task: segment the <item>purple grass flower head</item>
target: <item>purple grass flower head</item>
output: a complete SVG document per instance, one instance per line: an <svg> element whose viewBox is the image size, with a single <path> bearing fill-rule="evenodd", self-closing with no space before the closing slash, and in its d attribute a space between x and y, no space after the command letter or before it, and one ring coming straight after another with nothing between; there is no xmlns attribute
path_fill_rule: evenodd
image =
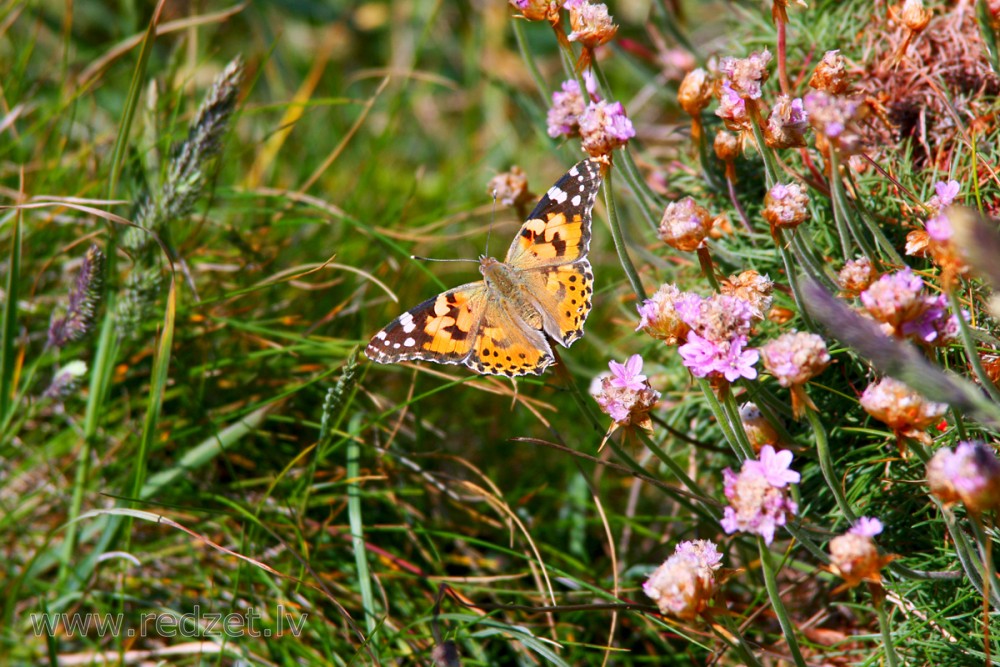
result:
<svg viewBox="0 0 1000 667"><path fill-rule="evenodd" d="M81 264L65 313L62 317L54 317L51 321L48 333L48 342L51 346L61 348L70 342L82 339L92 328L102 297L105 257L98 245L90 246Z"/></svg>
<svg viewBox="0 0 1000 667"><path fill-rule="evenodd" d="M74 360L59 368L56 372L51 383L43 394L43 398L61 400L73 394L79 387L87 371L87 367L86 363L80 360Z"/></svg>
<svg viewBox="0 0 1000 667"><path fill-rule="evenodd" d="M865 537L874 537L883 531L883 524L878 518L860 517L858 519L848 532L851 534L858 535Z"/></svg>
<svg viewBox="0 0 1000 667"><path fill-rule="evenodd" d="M692 620L710 604L717 585L715 573L721 566L722 556L715 544L707 540L682 541L670 557L654 571L643 585L643 590L647 596L655 601L661 613L685 620Z"/></svg>
<svg viewBox="0 0 1000 667"><path fill-rule="evenodd" d="M624 108L620 102L609 103L603 99L589 104L579 119L579 127L583 148L593 157L598 157L610 154L615 149L623 146L636 134L631 121L627 118Z"/></svg>
<svg viewBox="0 0 1000 667"><path fill-rule="evenodd" d="M761 448L761 459L757 461L745 461L738 475L728 468L724 470L724 492L731 505L726 507L720 524L728 535L738 531L760 535L769 546L773 541L776 528L786 524L788 516L794 515L798 508L795 502L788 497L787 485L798 481L798 474L788 469L791 459L790 451L776 455L770 444ZM770 480L776 480L781 486L773 485Z"/></svg>
<svg viewBox="0 0 1000 667"><path fill-rule="evenodd" d="M1000 462L992 448L981 443L965 441L958 444L954 451L948 448L938 450L927 465L927 478L931 492L947 506L962 502L970 513L977 514L987 510L1000 508Z"/></svg>
<svg viewBox="0 0 1000 667"><path fill-rule="evenodd" d="M611 382L613 387L635 391L641 390L646 384L647 376L641 374L643 364L643 360L639 354L632 355L623 365L612 360L608 363L613 376Z"/></svg>

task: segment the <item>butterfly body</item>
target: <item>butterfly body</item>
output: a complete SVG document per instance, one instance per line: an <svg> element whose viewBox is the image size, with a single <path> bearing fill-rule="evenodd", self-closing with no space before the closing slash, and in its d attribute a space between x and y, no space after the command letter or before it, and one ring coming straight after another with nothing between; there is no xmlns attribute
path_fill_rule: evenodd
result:
<svg viewBox="0 0 1000 667"><path fill-rule="evenodd" d="M600 164L587 159L574 166L546 193L515 237L503 262L491 257L480 257L480 270L484 279L449 290L407 311L376 334L366 349L366 356L380 364L411 360L423 360L449 364L462 364L479 373L512 376L542 373L554 360L549 338L567 347L583 335L583 325L591 307L593 276L587 255L591 233L591 213L601 181Z"/></svg>

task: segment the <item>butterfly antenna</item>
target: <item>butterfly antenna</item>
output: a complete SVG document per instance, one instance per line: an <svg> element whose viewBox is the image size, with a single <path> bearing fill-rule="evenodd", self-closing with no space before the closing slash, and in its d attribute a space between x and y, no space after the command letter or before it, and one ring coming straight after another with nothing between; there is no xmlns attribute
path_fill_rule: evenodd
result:
<svg viewBox="0 0 1000 667"><path fill-rule="evenodd" d="M479 263L479 260L475 259L461 258L433 258L421 256L411 255L409 259L420 261L443 262L470 262Z"/></svg>
<svg viewBox="0 0 1000 667"><path fill-rule="evenodd" d="M495 188L492 192L493 202L493 206L486 244L486 248L485 255L489 258L489 250L490 240L495 219L496 207L498 193Z"/></svg>

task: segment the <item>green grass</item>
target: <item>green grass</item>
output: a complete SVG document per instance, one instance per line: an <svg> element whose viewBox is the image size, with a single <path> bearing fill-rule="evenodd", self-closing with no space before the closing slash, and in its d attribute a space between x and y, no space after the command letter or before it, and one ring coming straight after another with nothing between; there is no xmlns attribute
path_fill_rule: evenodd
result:
<svg viewBox="0 0 1000 667"><path fill-rule="evenodd" d="M865 328L812 294L800 271L832 286L836 269L862 249L840 233L847 223L885 272L912 265L934 291L948 289L933 261L903 254L908 230L921 229L936 180L959 179L962 201L988 219L999 211L996 82L986 77L977 88L918 50L955 7L943 5L895 76L878 68L903 32L885 26L885 7L861 0L789 7L788 69L797 96L825 50L841 48L856 86L875 81L888 112L927 107L927 136L897 137L869 120L871 165L832 188L812 131L807 132L812 172L796 148L767 154L778 179L810 182L810 219L776 246L762 219L766 166L750 141L735 165L735 190L757 233L743 233L710 144L704 166L676 97L683 68L662 65L777 48L769 6L739 3L612 3L619 32L598 59L604 93L624 104L639 136L618 152L594 218L595 303L582 340L560 353L560 368L515 382L428 363L376 366L361 353L370 336L406 308L479 275L471 265L416 262L409 255L471 259L506 247L521 220L514 210L490 204L488 179L517 163L540 194L582 156L578 139L554 140L546 135L545 112L571 61L545 23L517 21L506 3L166 3L158 18L146 4L58 3L39 0L0 5L0 408L1 664L453 664L439 656L454 648L464 665L699 664L807 664L965 665L999 661L997 576L983 578L983 548L996 542L994 510L977 519L960 505L944 508L927 492L925 458L966 438L995 442L999 412L968 350L997 354L989 282L966 273L953 290L970 317L968 335L943 348L887 350L854 335ZM812 324L825 336L835 363L807 387L817 419L793 420L788 392L765 372L718 395L683 367L677 350L636 331L636 303L666 282L707 297L713 290L694 253L679 253L656 239L663 206L688 195L737 230L708 244L719 278L754 269L775 279L774 305L788 313L757 324L751 346ZM797 516L763 552L754 535L722 531L723 469L737 470L750 449L733 411L752 398L795 454ZM709 609L691 621L662 616L640 586L683 539L715 540L728 572ZM901 457L892 430L863 411L857 398L878 372L890 372L952 406L930 443L909 442ZM650 435L622 428L600 449L611 421L587 393L593 378L634 353L661 396ZM883 582L845 590L829 567L828 542L850 528L850 515L879 517L886 526L876 543L896 559L883 570ZM90 332L61 348L47 343L49 318L65 311L83 255L93 242L108 254L102 304ZM220 112L214 141L189 133L225 66L239 56L244 68L231 118ZM125 632L36 632L42 614L120 614ZM207 628L205 614L257 614L267 637ZM60 367L85 361L85 376L46 396ZM997 41L982 10L962 28ZM721 126L713 102L702 116L709 143ZM996 60L970 46L966 72ZM178 156L185 141L199 149L185 171ZM779 94L774 62L763 99Z"/></svg>

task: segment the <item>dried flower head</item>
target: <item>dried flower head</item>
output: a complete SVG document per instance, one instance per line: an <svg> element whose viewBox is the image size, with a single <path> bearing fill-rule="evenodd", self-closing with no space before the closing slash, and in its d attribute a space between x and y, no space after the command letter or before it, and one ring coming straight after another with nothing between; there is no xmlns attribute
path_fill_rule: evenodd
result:
<svg viewBox="0 0 1000 667"><path fill-rule="evenodd" d="M749 402L740 406L740 418L743 428L754 451L758 453L764 445L774 445L779 443L779 434L773 425L768 421L755 403Z"/></svg>
<svg viewBox="0 0 1000 667"><path fill-rule="evenodd" d="M732 89L745 99L758 100L762 94L761 86L767 79L769 75L767 68L772 56L766 48L763 52L755 52L746 58L723 57L719 63L719 69L727 78Z"/></svg>
<svg viewBox="0 0 1000 667"><path fill-rule="evenodd" d="M614 149L624 146L636 134L631 121L627 118L624 108L620 102L611 103L602 100L595 102L591 102L580 118L579 125L583 148L593 157L599 157L610 154Z"/></svg>
<svg viewBox="0 0 1000 667"><path fill-rule="evenodd" d="M509 4L515 8L520 12L519 16L530 21L547 21L556 25L559 21L560 3L555 0L509 0Z"/></svg>
<svg viewBox="0 0 1000 667"><path fill-rule="evenodd" d="M610 41L616 34L618 26L614 24L606 5L602 3L593 4L584 0L570 0L564 4L569 13L572 31L567 38L571 41L579 41L586 49L593 49Z"/></svg>
<svg viewBox="0 0 1000 667"><path fill-rule="evenodd" d="M767 545L772 543L776 528L786 524L788 516L794 516L798 505L788 496L788 485L799 481L800 474L789 469L793 456L789 450L776 452L771 445L763 445L759 460L748 460L744 462L738 475L728 468L724 470L724 492L730 504L724 510L724 515L720 523L727 534L742 531L761 535Z"/></svg>
<svg viewBox="0 0 1000 667"><path fill-rule="evenodd" d="M718 158L724 162L729 163L735 160L741 152L740 139L734 134L725 130L719 130L717 133L713 143L714 150Z"/></svg>
<svg viewBox="0 0 1000 667"><path fill-rule="evenodd" d="M843 588L852 588L865 581L876 583L881 581L880 570L893 560L892 556L880 554L873 538L883 530L880 520L861 517L848 532L833 539L829 545L831 560L831 569L845 581Z"/></svg>
<svg viewBox="0 0 1000 667"><path fill-rule="evenodd" d="M707 210L699 205L690 197L685 197L679 201L669 203L666 207L659 226L659 238L675 249L683 251L693 251L701 247L705 239L709 234L713 225L713 218Z"/></svg>
<svg viewBox="0 0 1000 667"><path fill-rule="evenodd" d="M671 615L683 620L693 620L710 604L716 588L716 572L721 566L722 556L715 544L708 540L682 541L670 557L654 571L643 585L643 590L647 596L655 601L661 613Z"/></svg>
<svg viewBox="0 0 1000 667"><path fill-rule="evenodd" d="M770 188L765 197L765 205L762 215L769 224L771 229L772 235L776 235L778 229L792 229L800 225L810 217L808 209L809 199L801 185L795 183L787 184L777 183Z"/></svg>
<svg viewBox="0 0 1000 667"><path fill-rule="evenodd" d="M816 406L805 392L804 385L828 366L831 360L824 341L819 335L806 332L795 332L785 334L761 347L760 352L764 366L782 387L791 388L793 414L797 419L805 413L806 406L817 411Z"/></svg>
<svg viewBox="0 0 1000 667"><path fill-rule="evenodd" d="M874 267L867 256L852 260L848 260L838 274L837 282L846 296L857 296L868 288L874 282L876 275Z"/></svg>
<svg viewBox="0 0 1000 667"><path fill-rule="evenodd" d="M714 85L709 73L700 67L688 73L681 82L678 91L678 101L682 109L691 116L697 118L710 102L712 97Z"/></svg>
<svg viewBox="0 0 1000 667"><path fill-rule="evenodd" d="M809 126L808 118L803 106L803 101L799 98L792 98L787 95L780 95L774 105L764 128L765 141L768 146L779 149L805 146L805 132Z"/></svg>
<svg viewBox="0 0 1000 667"><path fill-rule="evenodd" d="M928 25L932 16L932 12L924 8L923 0L904 0L902 7L898 11L899 19L903 25L911 31L917 33L922 32Z"/></svg>
<svg viewBox="0 0 1000 667"><path fill-rule="evenodd" d="M641 319L635 331L642 330L654 338L665 341L669 345L675 345L683 340L690 328L681 318L676 308L677 301L682 298L683 294L677 287L671 284L663 284L651 298L646 300L637 307Z"/></svg>
<svg viewBox="0 0 1000 667"><path fill-rule="evenodd" d="M71 341L81 340L91 329L101 300L104 275L104 254L96 244L89 247L81 264L65 313L62 317L52 317L48 333L48 345L61 348Z"/></svg>
<svg viewBox="0 0 1000 667"><path fill-rule="evenodd" d="M623 364L613 361L608 364L612 373L602 379L599 392L594 396L602 411L614 420L611 431L618 427L635 426L648 430L653 426L649 414L661 395L651 387L646 376L641 374L643 361L640 355L633 355Z"/></svg>
<svg viewBox="0 0 1000 667"><path fill-rule="evenodd" d="M845 93L849 86L846 68L846 59L840 54L839 50L832 50L826 52L814 71L808 83L810 87L834 95L840 95Z"/></svg>
<svg viewBox="0 0 1000 667"><path fill-rule="evenodd" d="M487 189L488 194L496 196L498 201L503 205L520 207L533 201L534 195L529 191L526 174L520 167L513 165L509 171L498 174L489 181Z"/></svg>
<svg viewBox="0 0 1000 667"><path fill-rule="evenodd" d="M903 383L890 377L886 377L869 385L861 395L860 404L868 414L887 425L896 435L901 451L904 437L912 438L928 445L932 441L925 430L939 421L948 409L948 405L929 401Z"/></svg>
<svg viewBox="0 0 1000 667"><path fill-rule="evenodd" d="M1000 509L1000 462L992 448L977 442L960 442L954 451L948 448L938 450L927 465L927 479L932 493L946 505L951 505L961 501L970 513L978 514L991 509Z"/></svg>
<svg viewBox="0 0 1000 667"><path fill-rule="evenodd" d="M736 297L748 303L751 308L751 316L753 320L762 321L770 310L772 305L772 295L774 288L774 283L768 276L760 274L756 271L751 269L744 271L737 275L732 275L720 282L720 293Z"/></svg>

